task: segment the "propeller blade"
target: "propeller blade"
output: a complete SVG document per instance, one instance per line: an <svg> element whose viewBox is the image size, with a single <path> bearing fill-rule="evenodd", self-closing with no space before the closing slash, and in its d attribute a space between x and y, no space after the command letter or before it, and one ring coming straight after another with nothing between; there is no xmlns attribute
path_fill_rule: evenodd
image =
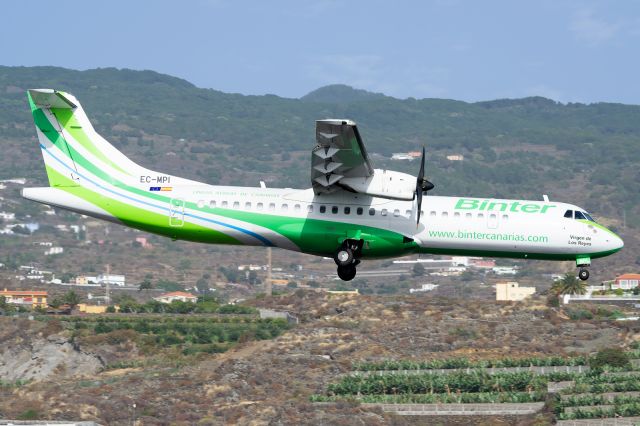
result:
<svg viewBox="0 0 640 426"><path fill-rule="evenodd" d="M425 165L425 148L423 145L422 152L420 168L417 178L416 183L416 190L417 212L417 226L419 226L420 221L423 192L424 171Z"/></svg>
<svg viewBox="0 0 640 426"><path fill-rule="evenodd" d="M421 213L422 198L423 194L421 188L417 191L416 195L417 199L417 226L419 226Z"/></svg>

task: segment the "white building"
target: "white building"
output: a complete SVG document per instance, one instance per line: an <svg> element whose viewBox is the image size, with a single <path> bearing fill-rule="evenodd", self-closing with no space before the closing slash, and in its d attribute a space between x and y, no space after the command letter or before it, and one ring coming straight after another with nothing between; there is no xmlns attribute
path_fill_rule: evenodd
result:
<svg viewBox="0 0 640 426"><path fill-rule="evenodd" d="M535 287L519 287L519 284L516 282L506 282L502 283L497 283L495 287L496 287L496 301L520 301L525 299L534 294L536 290Z"/></svg>
<svg viewBox="0 0 640 426"><path fill-rule="evenodd" d="M166 303L168 304L174 301L190 302L193 303L197 302L197 296L186 292L177 291L163 294L153 299L162 303Z"/></svg>
<svg viewBox="0 0 640 426"><path fill-rule="evenodd" d="M430 283L426 283L428 284L422 284L420 288L416 288L416 289L413 288L409 289L410 293L422 292L426 292L431 291L437 288L439 286L438 285Z"/></svg>
<svg viewBox="0 0 640 426"><path fill-rule="evenodd" d="M516 266L512 267L496 267L492 268L492 271L497 275L516 275L518 271Z"/></svg>
<svg viewBox="0 0 640 426"><path fill-rule="evenodd" d="M5 220L14 220L15 218L15 213L7 212L2 211L1 213L0 211L0 219Z"/></svg>
<svg viewBox="0 0 640 426"><path fill-rule="evenodd" d="M45 251L44 254L47 255L51 255L60 254L64 252L64 251L63 247L51 247Z"/></svg>
<svg viewBox="0 0 640 426"><path fill-rule="evenodd" d="M99 274L96 278L97 283L105 285L107 284L112 285L121 286L125 286L125 275L103 274Z"/></svg>

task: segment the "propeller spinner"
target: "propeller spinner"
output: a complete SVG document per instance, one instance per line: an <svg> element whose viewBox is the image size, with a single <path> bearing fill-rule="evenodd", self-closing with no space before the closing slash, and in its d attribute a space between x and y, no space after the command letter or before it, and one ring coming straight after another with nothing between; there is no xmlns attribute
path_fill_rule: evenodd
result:
<svg viewBox="0 0 640 426"><path fill-rule="evenodd" d="M432 183L424 177L425 159L425 149L423 146L422 151L421 163L419 173L417 177L416 185L417 209L417 226L419 226L423 193L427 193L427 192L435 187L433 183Z"/></svg>

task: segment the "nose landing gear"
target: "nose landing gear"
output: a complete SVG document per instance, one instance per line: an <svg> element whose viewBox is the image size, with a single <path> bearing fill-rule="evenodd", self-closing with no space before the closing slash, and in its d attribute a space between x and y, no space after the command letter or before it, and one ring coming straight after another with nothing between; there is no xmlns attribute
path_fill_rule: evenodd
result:
<svg viewBox="0 0 640 426"><path fill-rule="evenodd" d="M356 258L360 257L364 240L345 240L341 246L339 247L334 256L334 260L337 266L337 273L340 279L344 281L351 281L356 275L356 266L361 262Z"/></svg>
<svg viewBox="0 0 640 426"><path fill-rule="evenodd" d="M578 276L580 279L580 280L584 281L588 280L589 276L589 271L585 268L580 268L578 275Z"/></svg>
<svg viewBox="0 0 640 426"><path fill-rule="evenodd" d="M585 268L589 266L590 266L590 257L586 256L578 256L576 259L576 266L580 268L578 274L579 279L583 281L584 281L588 280L589 276L589 271Z"/></svg>

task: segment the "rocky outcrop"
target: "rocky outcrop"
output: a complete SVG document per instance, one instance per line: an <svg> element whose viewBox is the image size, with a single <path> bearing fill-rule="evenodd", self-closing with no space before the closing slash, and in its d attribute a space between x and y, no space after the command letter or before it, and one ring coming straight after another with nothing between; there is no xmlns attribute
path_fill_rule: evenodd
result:
<svg viewBox="0 0 640 426"><path fill-rule="evenodd" d="M103 361L95 355L83 352L65 337L60 334L53 334L46 336L42 333L21 333L15 331L11 333L4 333L0 338L0 381L11 382L20 381L38 381L55 377L57 378L96 374L103 366Z"/></svg>

